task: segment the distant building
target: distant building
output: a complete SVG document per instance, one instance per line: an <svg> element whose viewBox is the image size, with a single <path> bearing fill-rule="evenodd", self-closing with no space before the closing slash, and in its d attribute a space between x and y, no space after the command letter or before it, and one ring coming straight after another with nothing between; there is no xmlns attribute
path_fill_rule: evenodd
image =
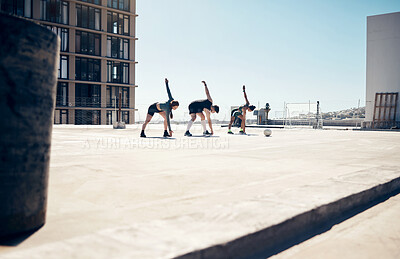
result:
<svg viewBox="0 0 400 259"><path fill-rule="evenodd" d="M392 13L367 17L367 59L366 82L366 112L364 126L375 128L390 128L394 126L400 127L399 95L400 89L400 12Z"/></svg>
<svg viewBox="0 0 400 259"><path fill-rule="evenodd" d="M136 0L0 0L1 11L25 17L38 23L52 30L59 35L61 40L60 59L58 74L57 96L54 123L59 124L111 124L118 119L115 110L121 102L122 110L122 120L129 124L134 123L135 99L135 41Z"/></svg>

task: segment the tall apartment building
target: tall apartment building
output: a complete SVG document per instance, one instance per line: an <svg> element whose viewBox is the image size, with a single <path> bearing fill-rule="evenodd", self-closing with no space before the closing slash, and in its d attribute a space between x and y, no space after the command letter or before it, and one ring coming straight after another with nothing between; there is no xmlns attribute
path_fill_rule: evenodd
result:
<svg viewBox="0 0 400 259"><path fill-rule="evenodd" d="M110 124L119 119L117 110L121 104L122 110L121 120L129 124L134 123L135 99L135 43L137 39L135 35L136 0L0 0L1 11L25 17L38 23L57 33L61 40L60 58L58 72L57 94L54 124Z"/></svg>

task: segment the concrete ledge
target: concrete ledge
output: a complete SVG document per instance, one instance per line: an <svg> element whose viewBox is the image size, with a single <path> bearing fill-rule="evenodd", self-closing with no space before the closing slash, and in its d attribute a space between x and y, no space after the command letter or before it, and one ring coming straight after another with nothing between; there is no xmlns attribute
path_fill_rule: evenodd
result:
<svg viewBox="0 0 400 259"><path fill-rule="evenodd" d="M305 212L291 218L281 223L266 228L223 244L216 245L179 256L174 258L185 259L216 258L265 258L278 253L292 246L302 242L316 235L324 232L328 230L334 225L339 223L381 202L396 194L400 193L400 176L383 184L380 184L369 189L347 196L336 201Z"/></svg>

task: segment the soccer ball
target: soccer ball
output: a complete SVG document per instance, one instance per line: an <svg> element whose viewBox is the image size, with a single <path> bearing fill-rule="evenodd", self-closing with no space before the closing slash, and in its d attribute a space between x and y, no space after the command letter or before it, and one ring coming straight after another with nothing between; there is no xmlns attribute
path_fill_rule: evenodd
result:
<svg viewBox="0 0 400 259"><path fill-rule="evenodd" d="M269 129L265 129L264 131L264 135L267 137L269 137L272 133L273 132Z"/></svg>

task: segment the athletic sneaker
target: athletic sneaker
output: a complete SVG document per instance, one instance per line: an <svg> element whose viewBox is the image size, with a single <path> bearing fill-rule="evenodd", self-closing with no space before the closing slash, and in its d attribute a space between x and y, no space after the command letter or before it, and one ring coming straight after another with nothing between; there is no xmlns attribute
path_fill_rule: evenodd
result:
<svg viewBox="0 0 400 259"><path fill-rule="evenodd" d="M230 130L229 129L227 133L230 134L235 134Z"/></svg>
<svg viewBox="0 0 400 259"><path fill-rule="evenodd" d="M141 137L146 138L146 136L143 130L142 129L140 136Z"/></svg>
<svg viewBox="0 0 400 259"><path fill-rule="evenodd" d="M240 133L238 134L244 135L248 135L242 130L238 132Z"/></svg>
<svg viewBox="0 0 400 259"><path fill-rule="evenodd" d="M191 137L193 135L188 131L186 131L184 135L185 136L187 136Z"/></svg>
<svg viewBox="0 0 400 259"><path fill-rule="evenodd" d="M167 131L164 131L164 133L163 137L171 137Z"/></svg>
<svg viewBox="0 0 400 259"><path fill-rule="evenodd" d="M207 131L203 132L203 135L207 136L212 134L210 133L206 130Z"/></svg>

